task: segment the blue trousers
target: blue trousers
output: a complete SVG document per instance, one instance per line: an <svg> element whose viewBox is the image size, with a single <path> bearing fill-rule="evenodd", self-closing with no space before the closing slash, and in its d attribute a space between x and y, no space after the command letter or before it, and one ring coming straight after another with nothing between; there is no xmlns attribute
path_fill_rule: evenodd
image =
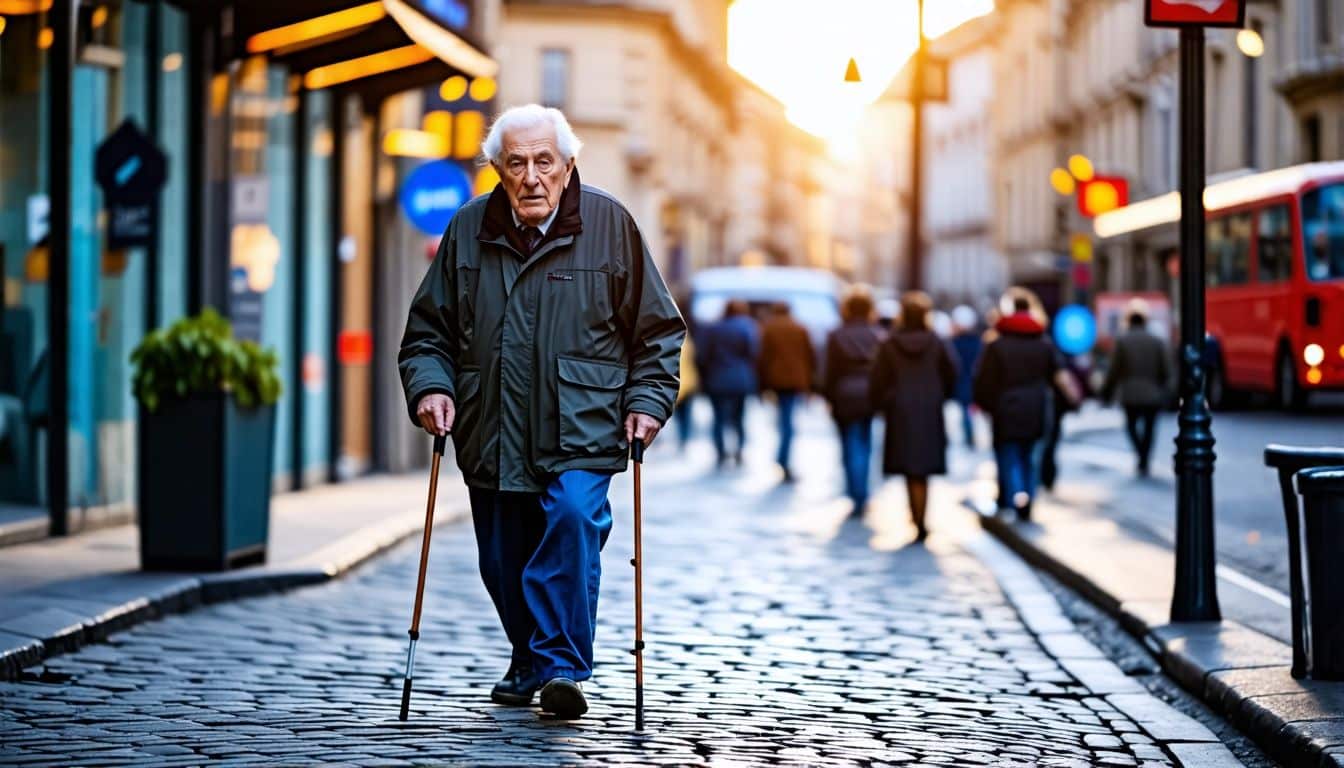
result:
<svg viewBox="0 0 1344 768"><path fill-rule="evenodd" d="M560 676L582 682L591 676L601 564L599 555L612 527L611 507L607 497L611 474L574 470L559 474L541 494L468 489L478 547L480 573L512 647L512 662L531 665L543 682Z"/></svg>
<svg viewBox="0 0 1344 768"><path fill-rule="evenodd" d="M722 462L729 454L725 432L730 430L736 432L737 440L733 453L741 453L745 442L744 412L746 396L739 394L711 394L710 398L713 411L713 420L712 437L718 458Z"/></svg>
<svg viewBox="0 0 1344 768"><path fill-rule="evenodd" d="M854 503L854 510L859 513L866 503L869 493L870 461L872 446L872 423L870 418L839 423L843 471L844 469L845 493Z"/></svg>
<svg viewBox="0 0 1344 768"><path fill-rule="evenodd" d="M1035 494L1037 483L1037 452L1040 441L1007 441L994 444L999 489L999 505L1009 507L1018 506L1017 494L1025 492L1027 506Z"/></svg>
<svg viewBox="0 0 1344 768"><path fill-rule="evenodd" d="M794 433L794 415L799 393L794 390L782 390L776 392L779 440L777 456L777 463L787 471Z"/></svg>

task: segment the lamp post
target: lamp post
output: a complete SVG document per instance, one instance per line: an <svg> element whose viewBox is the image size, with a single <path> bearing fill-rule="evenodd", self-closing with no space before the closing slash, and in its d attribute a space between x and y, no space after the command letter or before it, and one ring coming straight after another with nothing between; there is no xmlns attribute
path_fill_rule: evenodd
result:
<svg viewBox="0 0 1344 768"><path fill-rule="evenodd" d="M1205 349L1205 223L1203 195L1205 184L1205 131L1204 26L1243 27L1246 0L1219 0L1197 4L1180 0L1145 0L1145 25L1179 28L1180 193L1180 405L1174 467L1177 476L1175 578L1171 607L1171 621L1218 621L1221 616L1217 596L1212 477L1215 459L1210 411L1205 396L1206 373Z"/></svg>
<svg viewBox="0 0 1344 768"><path fill-rule="evenodd" d="M909 232L907 248L908 258L906 280L908 290L920 290L923 286L922 185L922 172L921 151L923 127L922 112L924 97L924 65L926 42L924 31L924 0L917 0L917 27L918 37L917 46L912 58L912 81L910 95L912 115L911 142L911 186Z"/></svg>

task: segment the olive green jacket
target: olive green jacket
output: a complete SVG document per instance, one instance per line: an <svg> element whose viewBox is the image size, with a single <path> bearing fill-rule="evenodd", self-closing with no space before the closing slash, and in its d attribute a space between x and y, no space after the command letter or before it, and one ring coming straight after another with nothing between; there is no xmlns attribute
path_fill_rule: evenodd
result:
<svg viewBox="0 0 1344 768"><path fill-rule="evenodd" d="M580 183L576 170L561 197L558 214L531 256L527 256L502 187L463 206L452 219L435 258L412 303L399 355L399 368L412 421L420 398L434 392L451 396L456 412L453 434L458 464L469 486L506 491L539 492L560 472L573 469L622 472L628 463L623 421L629 412L641 412L666 423L678 393L679 357L686 327L629 211L607 193Z"/></svg>

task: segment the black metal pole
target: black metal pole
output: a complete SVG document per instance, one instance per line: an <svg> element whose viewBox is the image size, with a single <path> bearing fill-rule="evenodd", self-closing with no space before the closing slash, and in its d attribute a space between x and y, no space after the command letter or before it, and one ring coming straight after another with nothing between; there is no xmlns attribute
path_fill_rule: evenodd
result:
<svg viewBox="0 0 1344 768"><path fill-rule="evenodd" d="M1203 195L1205 182L1204 67L1204 33L1201 27L1187 27L1180 30L1180 180L1181 218L1180 229L1181 368L1179 425L1174 463L1177 478L1175 580L1171 611L1171 621L1216 621L1221 619L1217 596L1212 477L1215 458L1210 412L1204 394L1206 371L1203 357L1205 328L1205 290L1204 281L1205 225Z"/></svg>
<svg viewBox="0 0 1344 768"><path fill-rule="evenodd" d="M48 296L47 306L49 386L46 481L51 536L69 534L68 468L69 464L69 312L71 209L73 89L76 23L79 0L60 0L51 6L47 21L54 34L49 52L49 165Z"/></svg>
<svg viewBox="0 0 1344 768"><path fill-rule="evenodd" d="M160 134L160 80L163 59L161 32L162 0L151 0L148 7L146 39L147 76L146 91L147 135L153 144L158 145ZM153 209L154 222L153 234L145 248L146 280L145 285L147 298L145 321L146 331L157 327L159 322L160 284L159 276L160 260L159 243L161 216L161 195L157 195ZM175 170L170 167L169 174Z"/></svg>
<svg viewBox="0 0 1344 768"><path fill-rule="evenodd" d="M296 491L304 486L304 426L306 418L306 396L303 379L303 362L305 355L308 306L306 290L307 276L308 216L308 174L309 164L308 125L311 103L306 89L299 87L296 94L297 104L293 126L294 162L294 193L291 214L294 230L292 242L294 264L292 328L290 359L290 384L293 400L291 454L291 487Z"/></svg>
<svg viewBox="0 0 1344 768"><path fill-rule="evenodd" d="M908 257L906 281L906 290L919 290L923 284L922 221L922 109L924 97L924 58L926 43L924 32L924 0L918 0L918 46L912 58L911 104L912 112L911 157L911 181L910 214L907 250Z"/></svg>

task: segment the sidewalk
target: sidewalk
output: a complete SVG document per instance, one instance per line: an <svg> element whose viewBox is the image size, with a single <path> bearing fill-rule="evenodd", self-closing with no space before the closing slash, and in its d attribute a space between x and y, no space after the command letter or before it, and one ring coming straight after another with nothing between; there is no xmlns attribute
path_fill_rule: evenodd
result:
<svg viewBox="0 0 1344 768"><path fill-rule="evenodd" d="M981 513L981 525L1034 564L1045 569L1107 611L1154 653L1168 674L1260 744L1270 756L1290 766L1344 766L1344 683L1326 683L1293 679L1289 673L1291 658L1288 610L1277 593L1225 567L1218 567L1218 587L1224 618L1222 622L1172 623L1168 621L1175 560L1169 544L1118 524L1100 511L1101 504L1061 504L1047 496L1034 505L1032 522L1021 522L995 514L983 501L966 500Z"/></svg>
<svg viewBox="0 0 1344 768"><path fill-rule="evenodd" d="M423 529L427 472L406 475L380 476L274 496L271 506L268 563L234 571L207 573L146 573L139 571L137 528L128 524L72 536L10 546L0 550L0 680L13 679L45 659L106 638L109 633L167 614L259 593L284 590L330 580ZM435 524L457 519L467 513L466 492L450 462L445 462L440 481Z"/></svg>

